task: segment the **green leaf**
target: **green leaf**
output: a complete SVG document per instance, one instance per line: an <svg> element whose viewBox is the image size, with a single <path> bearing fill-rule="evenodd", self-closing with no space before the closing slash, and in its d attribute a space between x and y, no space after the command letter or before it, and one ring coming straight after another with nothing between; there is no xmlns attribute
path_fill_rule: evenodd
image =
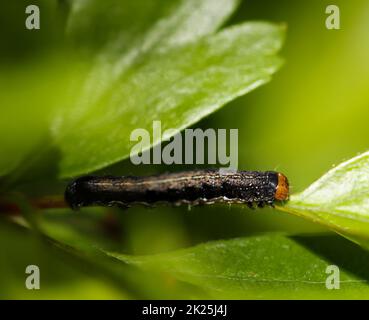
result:
<svg viewBox="0 0 369 320"><path fill-rule="evenodd" d="M321 299L338 298L359 298L364 299L369 297L368 274L367 267L369 260L369 254L357 246L338 236L326 235L310 237L302 236L295 236L289 237L279 234L252 236L252 237L218 241L201 244L197 246L169 253L149 256L133 256L108 252L106 253L123 262L138 266L145 270L156 270L172 276L180 280L200 287L214 298L254 298L258 299L273 298L281 299L286 298L292 299L307 298ZM332 272L326 274L326 268L330 265L337 265L340 270L340 290L329 290L325 287L327 278ZM357 257L358 261L352 262L352 256Z"/></svg>
<svg viewBox="0 0 369 320"><path fill-rule="evenodd" d="M0 281L2 289L0 293L0 299L122 299L133 298L126 290L126 283L114 277L110 277L99 268L97 264L91 264L85 259L62 250L51 243L41 238L40 235L10 222L0 216ZM25 270L27 266L32 264L40 267L41 281L41 290L27 290L25 287L25 281L27 277Z"/></svg>
<svg viewBox="0 0 369 320"><path fill-rule="evenodd" d="M308 188L301 193L291 196L291 200L284 206L278 207L278 209L295 214L312 221L326 226L362 245L368 246L369 234L369 151L339 165L331 170Z"/></svg>
<svg viewBox="0 0 369 320"><path fill-rule="evenodd" d="M82 105L88 109L91 101L114 82L119 74L134 63L142 60L147 52L162 51L168 47L190 42L213 32L222 24L237 7L239 0L145 0L131 1L109 0L102 2L97 0L51 1L39 0L37 4L46 15L43 20L43 26L38 33L31 33L24 28L24 3L9 4L3 11L9 13L3 17L11 24L11 28L6 30L5 38L18 39L7 50L14 49L9 54L14 60L0 60L2 71L0 75L2 109L0 109L0 143L3 155L0 160L0 177L16 170L19 177L30 168L42 160L47 165L56 167L61 157L58 144L55 140L67 131L76 114L83 114ZM204 20L204 15L211 18ZM119 124L124 126L124 120Z"/></svg>
<svg viewBox="0 0 369 320"><path fill-rule="evenodd" d="M99 1L77 2L72 6L68 27L71 38L98 47L97 57L92 60L93 66L87 77L76 103L62 112L53 128L56 142L61 151L60 175L64 177L77 175L98 169L128 157L132 146L130 135L133 130L139 128L150 130L154 120L162 120L162 130L174 128L173 134L215 111L226 103L268 81L271 75L280 65L280 60L275 55L282 45L283 27L265 23L249 23L226 29L220 33L212 35L233 11L239 1L216 0L162 1L135 2L123 5L115 0L108 0L111 11L101 10ZM158 138L143 147L147 149L159 142ZM103 148L104 152L97 152Z"/></svg>
<svg viewBox="0 0 369 320"><path fill-rule="evenodd" d="M201 289L184 282L178 281L172 277L158 273L154 271L143 271L137 268L127 265L123 265L105 254L101 249L110 250L122 250L126 245L126 241L122 242L118 241L121 227L114 217L105 214L104 211L96 208L90 208L77 214L68 210L51 210L38 217L38 226L44 238L46 237L54 243L61 249L74 256L82 258L92 265L86 269L97 268L101 268L100 272L109 279L115 279L116 284L120 284L128 292L136 298L143 299L164 299L209 298Z"/></svg>
<svg viewBox="0 0 369 320"><path fill-rule="evenodd" d="M174 281L166 276L144 272L136 268L118 263L99 250L96 242L92 238L88 242L83 235L83 228L91 228L90 232L95 234L99 227L93 223L97 217L92 215L90 220L86 220L83 227L80 220L73 220L71 215L69 220L63 224L59 216L59 225L55 224L46 227L44 235L37 233L25 226L21 219L17 219L18 224L12 223L0 216L0 282L3 289L0 293L0 299L116 299L183 299L187 297L198 298L204 298L204 293L185 283ZM30 264L35 264L40 268L42 276L41 282L42 290L25 290L25 267ZM80 228L79 232L75 232L74 228L77 224ZM47 233L53 233L49 238ZM9 251L9 242L12 246ZM55 211L51 214L55 217Z"/></svg>
<svg viewBox="0 0 369 320"><path fill-rule="evenodd" d="M49 177L57 174L62 177L73 176L89 172L127 158L134 143L129 140L132 130L139 128L150 130L154 120L162 120L162 131L173 127L172 135L215 111L228 102L267 82L282 63L276 55L282 44L285 27L261 22L240 24L215 33L237 7L239 0L189 0L131 1L108 0L103 4L98 0L72 1L64 6L67 41L58 32L58 50L50 50L43 56L10 64L0 78L6 89L0 95L4 107L0 110L2 144L7 155L0 160L0 175L18 174L9 181L14 184L27 172L40 172ZM147 149L159 142L160 138L147 144L143 147ZM27 94L19 95L19 88L25 88ZM42 168L50 167L47 173ZM34 170L35 165L41 169Z"/></svg>
<svg viewBox="0 0 369 320"><path fill-rule="evenodd" d="M92 102L89 98L88 108L78 105L76 111L70 113L69 123L73 123L67 131L62 126L59 132L63 136L58 142L62 150L61 176L72 176L101 168L128 157L134 143L130 141L130 134L134 129L141 128L151 131L153 120L162 120L162 130L174 128L173 134L205 117L233 99L269 81L270 75L277 70L282 62L275 55L282 43L283 28L267 23L246 23L225 30L217 34L188 45L176 47L164 52L154 53L146 57L138 64L134 64L126 71L118 75L114 84L108 86L101 95ZM147 149L161 141L157 139L143 147ZM102 148L104 152L96 152Z"/></svg>
<svg viewBox="0 0 369 320"><path fill-rule="evenodd" d="M133 59L142 54L153 49L162 50L167 47L193 41L201 37L216 31L238 6L240 0L145 0L131 1L107 0L103 2L96 0L85 1L77 0L71 3L71 8L67 26L68 35L76 44L90 47L92 54L97 53L97 49L102 49L103 55L115 56L115 58L121 59L123 54L131 51L126 58Z"/></svg>
<svg viewBox="0 0 369 320"><path fill-rule="evenodd" d="M171 287L174 291L173 283L192 289L181 293L181 298L192 298L194 293L200 298L279 298L312 298L316 299L339 298L369 298L368 279L369 253L355 244L335 234L296 235L290 236L277 233L269 233L240 238L210 242L187 248L158 254L140 255L122 254L121 252L133 252L128 246L117 243L113 244L108 241L107 234L101 234L101 219L105 216L91 210L76 215L67 213L58 217L53 211L43 217L41 226L44 233L65 246L74 248L85 255L90 255L97 251L114 258L117 270L121 267L121 273L126 274L127 264L140 269L149 276L156 275L158 282L156 286L165 287L165 282L170 279ZM326 290L325 283L327 278L326 269L330 265L337 265L340 270L340 290ZM156 298L159 296L148 290L147 298ZM143 289L139 280L135 287ZM101 256L95 262L102 261Z"/></svg>

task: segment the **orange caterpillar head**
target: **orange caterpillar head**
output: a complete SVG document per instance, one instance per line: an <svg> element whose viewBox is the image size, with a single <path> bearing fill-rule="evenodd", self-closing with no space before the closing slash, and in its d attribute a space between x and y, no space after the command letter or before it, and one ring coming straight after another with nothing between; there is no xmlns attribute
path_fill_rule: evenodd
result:
<svg viewBox="0 0 369 320"><path fill-rule="evenodd" d="M288 180L286 176L280 173L278 173L278 184L275 193L275 199L279 201L281 201L288 200L289 196L289 185Z"/></svg>

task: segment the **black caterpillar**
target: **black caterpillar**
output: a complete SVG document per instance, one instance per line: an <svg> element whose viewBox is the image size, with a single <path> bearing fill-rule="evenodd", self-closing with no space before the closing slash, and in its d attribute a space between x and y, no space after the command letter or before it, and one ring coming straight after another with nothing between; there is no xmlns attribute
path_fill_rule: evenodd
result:
<svg viewBox="0 0 369 320"><path fill-rule="evenodd" d="M128 176L117 177L113 176L83 176L71 182L65 190L65 199L71 208L75 209L85 206L112 206L129 207L135 204L141 204L149 206L161 203L167 203L175 205L187 204L187 205L210 204L219 202L232 203L242 203L252 207L256 204L261 207L266 204L271 205L276 201L288 200L289 194L289 187L287 178L283 174L272 171L263 172L253 171L240 171L233 173L222 173L217 170L202 170L165 174L144 177Z"/></svg>

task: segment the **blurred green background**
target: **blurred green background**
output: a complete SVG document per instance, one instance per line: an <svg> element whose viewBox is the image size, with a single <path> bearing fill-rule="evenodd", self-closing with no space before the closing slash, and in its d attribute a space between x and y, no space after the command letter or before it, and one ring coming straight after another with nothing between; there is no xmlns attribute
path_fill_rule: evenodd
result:
<svg viewBox="0 0 369 320"><path fill-rule="evenodd" d="M275 75L270 83L234 101L194 126L202 128L239 128L239 168L246 170L277 170L287 174L292 185L292 193L301 191L336 164L368 149L369 126L367 122L369 117L369 3L365 0L350 2L342 0L333 1L341 9L341 30L329 30L325 29L325 9L332 1L244 0L227 25L247 20L264 20L287 23L286 41L281 54L286 62L283 68ZM261 232L282 231L297 233L320 232L324 229L295 217L269 209L252 211L246 208L237 207L211 206L212 207L176 208L161 207L152 209L133 208L128 211L87 209L77 214L68 211L52 210L36 217L37 222L48 230L53 237L88 249L101 246L129 254L145 254L165 252L210 240L232 238ZM62 32L65 16L65 10L54 11L58 2L41 0L42 28L37 34L24 31L24 22L24 8L28 2L18 0L13 4L7 4L1 11L0 27L1 43L0 59L1 145L1 167L18 165L13 158L6 157L8 153L24 155L45 136L43 123L53 114L49 106L57 103L59 96L65 94L62 87L50 96L46 85L40 88L34 81L45 76L52 70L55 74L54 85L66 81L57 76L67 63L70 54L62 40ZM0 225L0 298L123 298L148 297L197 297L196 289L158 277L136 274L137 270L113 266L110 262L92 263L89 257L80 257L72 252L68 254L50 242L43 240L37 232L30 232L10 224L2 217ZM66 182L46 181L35 181L30 178L17 188L30 193L61 192ZM38 264L43 271L42 291L27 291L24 287L24 269L27 264ZM99 173L144 174L168 170L159 166L134 167L128 160L105 169ZM22 84L23 103L6 108L20 92L19 84ZM26 103L28 96L38 95L40 104L36 109ZM70 73L63 72L63 76L78 81L78 72L73 67ZM140 278L142 287L135 282L132 278ZM177 165L173 170L184 169Z"/></svg>

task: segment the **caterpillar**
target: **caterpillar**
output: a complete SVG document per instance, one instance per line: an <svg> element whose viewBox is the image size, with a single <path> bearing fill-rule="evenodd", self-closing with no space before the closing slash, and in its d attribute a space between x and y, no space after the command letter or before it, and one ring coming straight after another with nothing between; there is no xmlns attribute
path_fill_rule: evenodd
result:
<svg viewBox="0 0 369 320"><path fill-rule="evenodd" d="M165 203L176 205L194 205L220 203L239 203L248 205L249 207L269 205L273 206L274 202L287 200L289 196L289 182L284 174L272 171L263 172L255 171L241 171L229 173L222 173L217 170L200 170L187 172L169 173L145 177L133 176L83 176L71 182L67 187L65 193L65 200L72 209L76 209L86 206L110 206L129 207L136 204L151 206L156 204Z"/></svg>

